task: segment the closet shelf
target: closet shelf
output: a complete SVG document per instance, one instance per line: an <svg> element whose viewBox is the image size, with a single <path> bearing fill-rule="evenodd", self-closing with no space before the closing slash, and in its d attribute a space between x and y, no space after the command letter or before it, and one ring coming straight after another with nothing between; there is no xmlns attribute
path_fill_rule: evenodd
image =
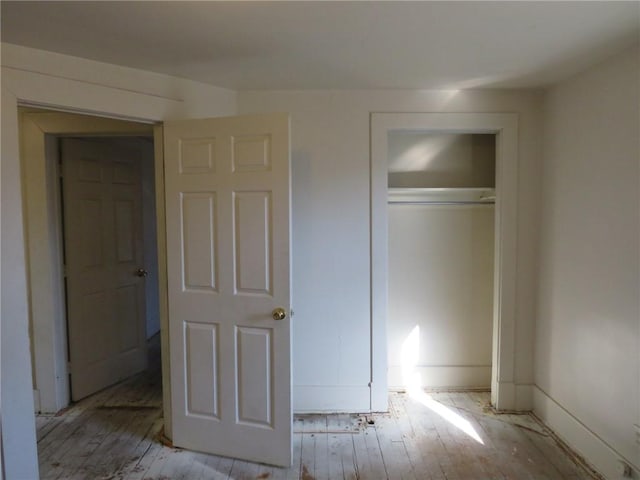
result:
<svg viewBox="0 0 640 480"><path fill-rule="evenodd" d="M494 188L388 188L388 204L418 204L441 205L454 205L491 204L495 203L496 194Z"/></svg>

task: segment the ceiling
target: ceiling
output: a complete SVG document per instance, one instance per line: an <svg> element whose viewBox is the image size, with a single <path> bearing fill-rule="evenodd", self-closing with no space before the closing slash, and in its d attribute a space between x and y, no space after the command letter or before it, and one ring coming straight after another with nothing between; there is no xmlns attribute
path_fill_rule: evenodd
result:
<svg viewBox="0 0 640 480"><path fill-rule="evenodd" d="M255 2L127 1L15 2L1 1L1 41L196 80L236 90L263 89L359 89L382 88L418 89L433 88L531 88L549 85L575 73L637 42L640 37L640 2L475 2L336 2Z"/></svg>

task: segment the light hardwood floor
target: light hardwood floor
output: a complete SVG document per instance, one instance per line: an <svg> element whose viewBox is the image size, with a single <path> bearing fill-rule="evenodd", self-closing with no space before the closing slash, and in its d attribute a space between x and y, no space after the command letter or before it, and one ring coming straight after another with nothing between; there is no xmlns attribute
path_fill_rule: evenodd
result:
<svg viewBox="0 0 640 480"><path fill-rule="evenodd" d="M524 479L596 479L578 464L554 440L553 435L531 415L494 414L489 406L489 394L485 392L440 392L420 401L402 393L390 393L390 413L369 415L342 414L330 415L297 415L294 421L294 464L290 469L284 469L182 450L163 445L159 440L162 431L161 390L158 361L149 371L83 400L56 416L36 416L41 479L287 479L439 479L443 480ZM466 421L466 433L454 424L457 415ZM438 414L426 405L430 405L442 413Z"/></svg>

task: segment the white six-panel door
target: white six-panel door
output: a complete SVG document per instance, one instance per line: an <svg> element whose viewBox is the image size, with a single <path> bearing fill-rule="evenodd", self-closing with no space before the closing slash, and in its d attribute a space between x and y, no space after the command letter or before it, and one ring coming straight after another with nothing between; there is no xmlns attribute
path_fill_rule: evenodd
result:
<svg viewBox="0 0 640 480"><path fill-rule="evenodd" d="M200 451L288 467L291 462L292 413L291 408L290 245L290 190L289 117L285 114L266 115L166 122L164 126L169 324L174 445ZM274 310L284 309L285 318L277 320Z"/></svg>
<svg viewBox="0 0 640 480"><path fill-rule="evenodd" d="M63 172L63 199L68 329L72 399L77 400L145 369L147 364L146 350L144 278L137 271L143 268L143 254L140 157L136 150L113 144L79 139L66 138L61 140L61 153Z"/></svg>

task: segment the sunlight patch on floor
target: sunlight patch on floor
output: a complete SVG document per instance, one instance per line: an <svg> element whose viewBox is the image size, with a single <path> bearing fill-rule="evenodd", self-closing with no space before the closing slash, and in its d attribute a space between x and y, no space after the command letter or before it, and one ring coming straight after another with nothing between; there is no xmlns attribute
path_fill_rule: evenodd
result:
<svg viewBox="0 0 640 480"><path fill-rule="evenodd" d="M479 443L484 445L484 443L470 422L452 409L436 401L428 394L423 390L421 375L417 368L419 361L420 329L417 324L403 342L401 350L401 361L403 382L408 396L428 408L432 411Z"/></svg>

